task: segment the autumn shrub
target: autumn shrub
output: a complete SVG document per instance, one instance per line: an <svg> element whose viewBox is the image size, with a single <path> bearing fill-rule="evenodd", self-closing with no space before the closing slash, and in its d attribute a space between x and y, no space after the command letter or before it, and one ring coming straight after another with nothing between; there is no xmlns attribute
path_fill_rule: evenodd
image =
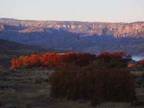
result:
<svg viewBox="0 0 144 108"><path fill-rule="evenodd" d="M51 86L51 96L59 98L64 98L76 100L79 99L89 100L93 103L100 103L106 101L125 101L123 102L131 101L135 98L134 87L134 82L133 78L129 72L127 68L127 62L122 57L126 55L122 52L115 52L113 53L105 52L98 55L94 55L85 53L51 53L35 54L13 58L11 61L11 69L15 70L21 68L43 67L50 68L55 68L55 72L51 73L50 75L50 79L49 79Z"/></svg>
<svg viewBox="0 0 144 108"><path fill-rule="evenodd" d="M132 101L135 97L134 86L134 82L133 78L129 72L126 68L100 68L94 67L94 63L93 65L91 65L81 68L75 67L77 66L63 68L62 70L60 69L53 73L50 77L51 91L51 95L52 97L61 98L65 98L75 100L82 99L91 101L93 103L100 103L106 101L114 101L127 102Z"/></svg>
<svg viewBox="0 0 144 108"><path fill-rule="evenodd" d="M106 59L98 58L94 61L94 65L98 68L124 68L125 67L126 69L127 65L127 61L126 63L123 59L114 59L116 58ZM93 65L93 64L92 63L92 65Z"/></svg>
<svg viewBox="0 0 144 108"><path fill-rule="evenodd" d="M124 55L124 53L120 52L108 53L110 52L105 52L98 55L99 56L95 55L86 53L50 53L36 54L32 54L30 55L17 57L12 59L11 62L11 69L14 70L21 68L25 68L40 67L47 67L45 68L53 67L51 68L58 67L62 67L68 64L75 65L82 67L86 66L94 62L97 62L98 64L98 68L99 66L102 67L125 67L123 66L127 67L127 62L124 62L123 58L122 58Z"/></svg>
<svg viewBox="0 0 144 108"><path fill-rule="evenodd" d="M62 67L68 64L76 64L78 66L85 66L89 64L90 63L95 60L96 56L96 55L89 54L85 53L81 54L83 53L46 53L42 54L34 54L27 56L22 56L15 58L14 57L11 61L11 69L14 70L25 67L25 68L38 67Z"/></svg>
<svg viewBox="0 0 144 108"><path fill-rule="evenodd" d="M98 57L98 58L109 59L113 58L117 59L121 59L128 54L125 53L123 52L103 52L99 54Z"/></svg>
<svg viewBox="0 0 144 108"><path fill-rule="evenodd" d="M137 64L138 66L143 68L144 66L144 60L140 60Z"/></svg>

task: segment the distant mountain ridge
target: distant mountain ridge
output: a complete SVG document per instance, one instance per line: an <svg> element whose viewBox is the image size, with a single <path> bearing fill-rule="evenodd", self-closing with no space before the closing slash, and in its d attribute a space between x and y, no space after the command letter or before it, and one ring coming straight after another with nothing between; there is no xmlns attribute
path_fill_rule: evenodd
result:
<svg viewBox="0 0 144 108"><path fill-rule="evenodd" d="M125 23L109 23L91 22L87 22L69 21L40 21L28 20L24 20L6 19L2 18L1 20L0 18L0 23L6 25L20 27L22 28L17 31L20 32L25 32L23 33L32 32L43 32L50 28L55 29L61 29L66 30L70 32L83 34L92 35L112 35L116 37L125 37L130 36L137 37L135 36L143 37L144 35L144 22ZM2 27L0 27L1 29L5 29Z"/></svg>
<svg viewBox="0 0 144 108"><path fill-rule="evenodd" d="M60 50L65 51L76 51L85 52L96 53L104 51L125 51L132 54L144 54L144 22L124 23L110 23L90 22L68 21L41 21L27 20L23 20L9 19L1 18L0 21L0 39L3 39L13 41L24 44L30 45L34 45L42 47L48 49Z"/></svg>

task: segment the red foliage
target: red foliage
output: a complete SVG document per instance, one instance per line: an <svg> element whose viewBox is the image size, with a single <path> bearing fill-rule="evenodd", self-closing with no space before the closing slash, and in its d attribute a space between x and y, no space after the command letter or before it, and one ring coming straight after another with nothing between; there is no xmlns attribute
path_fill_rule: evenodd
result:
<svg viewBox="0 0 144 108"><path fill-rule="evenodd" d="M45 67L49 67L53 66L60 65L62 61L62 59L60 55L56 53L47 53L42 55L41 54L41 58L40 61L41 65Z"/></svg>
<svg viewBox="0 0 144 108"><path fill-rule="evenodd" d="M111 59L109 58L122 59L126 54L123 52L114 52L112 53L108 52L104 52L100 54L99 53L98 58Z"/></svg>
<svg viewBox="0 0 144 108"><path fill-rule="evenodd" d="M75 64L79 66L82 66L87 65L91 62L96 58L96 55L87 54L75 53L46 53L44 54L33 54L29 56L21 56L17 58L12 59L11 62L11 69L15 70L19 68L26 67L26 68L35 67L40 67L38 66L47 67L60 67L66 64Z"/></svg>
<svg viewBox="0 0 144 108"><path fill-rule="evenodd" d="M144 60L142 60L137 63L143 66L144 66Z"/></svg>
<svg viewBox="0 0 144 108"><path fill-rule="evenodd" d="M124 54L123 52L119 52L111 53L105 52L98 55L98 56L86 53L50 53L38 54L34 54L27 56L22 56L15 58L11 60L11 69L15 70L19 68L26 67L26 68L35 67L41 67L39 66L46 67L59 67L63 66L67 64L74 64L78 66L85 66L92 62L98 58L101 58L105 60L109 60L114 58L117 59L122 59L122 58Z"/></svg>
<svg viewBox="0 0 144 108"><path fill-rule="evenodd" d="M15 70L23 65L22 61L19 59L13 58L11 61L11 69L14 70Z"/></svg>

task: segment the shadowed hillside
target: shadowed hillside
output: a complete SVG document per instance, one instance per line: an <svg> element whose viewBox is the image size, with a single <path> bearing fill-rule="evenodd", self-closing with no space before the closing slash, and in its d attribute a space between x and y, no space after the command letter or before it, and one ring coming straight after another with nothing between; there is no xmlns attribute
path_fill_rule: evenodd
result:
<svg viewBox="0 0 144 108"><path fill-rule="evenodd" d="M13 57L21 55L29 54L31 53L38 52L47 51L39 47L26 45L18 43L5 40L0 39L0 64L6 66L9 64L9 60Z"/></svg>
<svg viewBox="0 0 144 108"><path fill-rule="evenodd" d="M26 20L4 19L0 19L0 39L10 40L13 41L29 45L34 45L42 47L48 49L56 50L69 51L75 51L84 52L97 53L105 51L115 52L116 51L122 51L127 52L131 54L144 54L143 49L144 51L144 43L143 45L144 37L144 22L124 23L107 23L91 22L87 22L65 21L38 21Z"/></svg>

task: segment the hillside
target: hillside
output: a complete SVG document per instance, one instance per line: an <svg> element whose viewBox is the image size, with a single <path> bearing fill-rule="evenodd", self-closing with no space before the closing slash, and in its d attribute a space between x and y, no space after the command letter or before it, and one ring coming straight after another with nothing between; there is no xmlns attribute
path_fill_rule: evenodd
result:
<svg viewBox="0 0 144 108"><path fill-rule="evenodd" d="M29 54L35 52L40 52L45 51L45 50L39 47L31 46L26 45L18 43L5 40L0 39L0 65L2 65L7 66L9 63L9 59L11 59L13 57L21 55Z"/></svg>
<svg viewBox="0 0 144 108"><path fill-rule="evenodd" d="M144 39L144 22L124 23L111 23L89 22L67 21L42 21L24 20L8 19L2 18L4 19L0 19L0 39L3 39L13 41L24 44L30 45L34 45L42 47L47 49L68 51L66 50L85 52L98 53L102 51L117 51L121 50L127 52L131 54L144 54L143 49L144 51L144 43L143 45Z"/></svg>

